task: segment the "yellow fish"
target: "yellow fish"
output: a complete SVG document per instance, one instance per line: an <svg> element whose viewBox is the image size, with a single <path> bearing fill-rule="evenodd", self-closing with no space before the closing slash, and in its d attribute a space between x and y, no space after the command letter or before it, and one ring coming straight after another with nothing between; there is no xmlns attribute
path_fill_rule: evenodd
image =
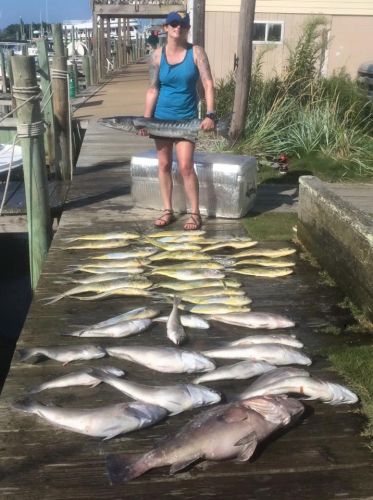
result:
<svg viewBox="0 0 373 500"><path fill-rule="evenodd" d="M251 268L246 268L231 270L232 272L244 275L254 276L267 277L271 278L285 276L293 273L293 269L289 268L276 269L272 268L267 268L253 267Z"/></svg>

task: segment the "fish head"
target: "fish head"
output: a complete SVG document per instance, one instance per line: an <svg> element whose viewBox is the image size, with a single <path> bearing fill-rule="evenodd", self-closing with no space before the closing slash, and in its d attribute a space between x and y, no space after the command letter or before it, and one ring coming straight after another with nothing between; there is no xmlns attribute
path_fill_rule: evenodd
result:
<svg viewBox="0 0 373 500"><path fill-rule="evenodd" d="M289 398L285 395L281 395L277 396L264 396L249 398L242 401L242 404L249 409L253 410L264 418L268 422L272 424L276 427L286 426L292 421L300 417L304 411L304 405L298 400L293 398Z"/></svg>
<svg viewBox="0 0 373 500"><path fill-rule="evenodd" d="M345 404L353 404L358 402L358 396L347 388L339 384L324 382L327 386L331 397L330 404L334 405Z"/></svg>
<svg viewBox="0 0 373 500"><path fill-rule="evenodd" d="M287 328L294 327L296 323L289 318L287 318L287 317L278 315L275 319L277 328Z"/></svg>
<svg viewBox="0 0 373 500"><path fill-rule="evenodd" d="M212 371L217 367L213 361L199 353L191 351L184 351L180 354L185 365L189 367L189 372L199 372Z"/></svg>
<svg viewBox="0 0 373 500"><path fill-rule="evenodd" d="M128 132L132 132L136 131L136 128L134 127L133 118L132 116L113 116L115 117L110 117L100 118L98 121L99 124L112 128L123 130Z"/></svg>
<svg viewBox="0 0 373 500"><path fill-rule="evenodd" d="M193 401L198 402L198 406L212 405L221 401L221 394L209 388L200 385L192 384L187 384L187 389Z"/></svg>

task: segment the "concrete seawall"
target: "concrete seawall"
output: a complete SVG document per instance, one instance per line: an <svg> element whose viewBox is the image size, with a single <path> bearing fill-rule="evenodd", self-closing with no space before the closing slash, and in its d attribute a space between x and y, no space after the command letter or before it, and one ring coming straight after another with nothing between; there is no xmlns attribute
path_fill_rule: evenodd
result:
<svg viewBox="0 0 373 500"><path fill-rule="evenodd" d="M298 237L300 241L318 261L357 306L361 308L368 319L373 322L373 222L372 217L356 208L328 189L318 178L311 176L301 176L299 182Z"/></svg>

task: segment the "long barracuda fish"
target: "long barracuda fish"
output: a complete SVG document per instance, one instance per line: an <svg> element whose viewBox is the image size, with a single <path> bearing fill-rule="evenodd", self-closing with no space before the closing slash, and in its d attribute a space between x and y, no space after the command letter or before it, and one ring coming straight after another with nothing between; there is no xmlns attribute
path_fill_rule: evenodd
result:
<svg viewBox="0 0 373 500"><path fill-rule="evenodd" d="M181 138L195 140L201 131L200 126L203 120L197 119L185 120L181 121L173 120L163 120L152 118L147 118L140 116L115 116L98 119L98 122L103 125L128 132L136 133L142 129L146 129L150 135L158 137L169 137L178 139ZM229 128L229 120L221 119L216 122L215 132L219 135L227 137Z"/></svg>

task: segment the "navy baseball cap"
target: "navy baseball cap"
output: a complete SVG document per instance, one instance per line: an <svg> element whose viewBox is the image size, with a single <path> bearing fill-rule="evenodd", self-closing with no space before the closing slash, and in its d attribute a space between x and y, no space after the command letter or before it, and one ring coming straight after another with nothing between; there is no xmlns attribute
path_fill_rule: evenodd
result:
<svg viewBox="0 0 373 500"><path fill-rule="evenodd" d="M185 28L190 27L190 18L188 13L184 11L173 11L175 12L170 12L167 16L165 22L166 25L170 24L174 22L180 23L180 26Z"/></svg>

